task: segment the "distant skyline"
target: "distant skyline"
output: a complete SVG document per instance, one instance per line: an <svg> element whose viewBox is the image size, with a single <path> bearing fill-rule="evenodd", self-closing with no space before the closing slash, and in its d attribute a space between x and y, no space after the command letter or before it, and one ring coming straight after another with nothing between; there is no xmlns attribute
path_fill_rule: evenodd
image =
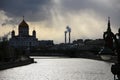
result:
<svg viewBox="0 0 120 80"><path fill-rule="evenodd" d="M21 21L22 21L24 15L24 18L27 23L28 23L30 31L30 34L32 34L32 30L35 29L37 33L37 38L40 40L54 40L55 43L60 43L64 42L64 31L66 30L66 26L68 26L69 25L71 29L71 35L72 41L76 39L93 39L102 38L103 32L106 31L107 27L107 25L108 15L111 19L111 28L114 33L117 33L119 28L120 28L120 0L18 0L1 0L0 5L0 36L2 36L10 31L14 29L17 33L18 31L18 26Z"/></svg>

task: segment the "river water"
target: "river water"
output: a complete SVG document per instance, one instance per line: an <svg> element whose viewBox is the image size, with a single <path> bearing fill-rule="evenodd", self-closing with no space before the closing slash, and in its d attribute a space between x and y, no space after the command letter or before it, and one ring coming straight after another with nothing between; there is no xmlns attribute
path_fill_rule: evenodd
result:
<svg viewBox="0 0 120 80"><path fill-rule="evenodd" d="M88 59L76 58L50 58L35 57L36 59L34 60L38 62L29 65L13 68L5 70L0 71L0 80L113 80L113 76L111 72L111 63L109 63L101 61L92 60Z"/></svg>

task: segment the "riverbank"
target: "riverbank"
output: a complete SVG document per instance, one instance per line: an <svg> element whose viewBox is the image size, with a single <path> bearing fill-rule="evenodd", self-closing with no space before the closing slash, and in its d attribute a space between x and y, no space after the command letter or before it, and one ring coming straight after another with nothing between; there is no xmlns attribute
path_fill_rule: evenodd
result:
<svg viewBox="0 0 120 80"><path fill-rule="evenodd" d="M12 62L4 62L0 64L0 70L2 70L16 67L21 66L27 65L33 63L34 63L34 59L32 58L27 59L22 61Z"/></svg>
<svg viewBox="0 0 120 80"><path fill-rule="evenodd" d="M106 60L100 59L102 58L98 55L92 57L88 56L82 56L76 57L72 57L58 56L31 56L31 58L38 59L72 59L70 60L75 59L84 59L93 60L106 62L111 63L116 63L116 58L117 60L116 56L111 57L111 59L110 60Z"/></svg>
<svg viewBox="0 0 120 80"><path fill-rule="evenodd" d="M113 63L115 62L117 57L116 56L112 56L110 60L104 60L99 56L101 55L98 55L99 50L93 51L95 50L88 50L90 51L82 50L76 50L70 49L72 50L38 50L30 51L32 52L28 55L31 56L37 56L41 57L39 56L53 57L57 57L72 58L81 58L90 59L102 61Z"/></svg>

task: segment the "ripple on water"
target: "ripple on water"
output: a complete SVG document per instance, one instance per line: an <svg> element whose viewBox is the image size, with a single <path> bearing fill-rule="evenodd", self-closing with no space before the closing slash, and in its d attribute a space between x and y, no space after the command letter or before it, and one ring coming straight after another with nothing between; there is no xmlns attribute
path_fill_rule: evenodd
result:
<svg viewBox="0 0 120 80"><path fill-rule="evenodd" d="M59 59L54 59L50 58L52 59L34 59L38 62L36 63L25 66L9 69L1 71L0 72L0 80L113 80L113 76L110 70L111 68L111 64L109 63L104 62L100 61L91 60L87 59L63 59L65 58Z"/></svg>

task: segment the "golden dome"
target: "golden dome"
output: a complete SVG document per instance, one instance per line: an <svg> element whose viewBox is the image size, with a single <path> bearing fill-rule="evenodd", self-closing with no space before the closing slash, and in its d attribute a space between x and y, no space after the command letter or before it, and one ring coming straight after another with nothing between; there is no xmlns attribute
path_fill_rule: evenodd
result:
<svg viewBox="0 0 120 80"><path fill-rule="evenodd" d="M19 25L19 27L28 28L28 24L24 21L24 18L23 20Z"/></svg>

